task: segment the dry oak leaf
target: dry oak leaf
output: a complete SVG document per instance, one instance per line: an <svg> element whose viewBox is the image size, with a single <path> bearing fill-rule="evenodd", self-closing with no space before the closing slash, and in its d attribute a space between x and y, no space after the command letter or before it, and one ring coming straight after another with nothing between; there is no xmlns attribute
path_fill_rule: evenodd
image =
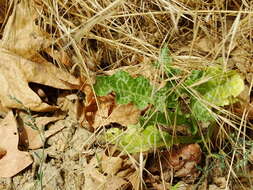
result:
<svg viewBox="0 0 253 190"><path fill-rule="evenodd" d="M4 30L2 39L0 43L0 46L8 50L29 60L34 59L31 57L40 57L38 51L44 49L50 45L49 34L41 30L39 26L36 25L35 20L40 16L33 6L33 1L30 1L30 3L26 3L25 1L21 1L14 9L13 12L9 18L5 27Z"/></svg>
<svg viewBox="0 0 253 190"><path fill-rule="evenodd" d="M217 45L216 41L214 41L207 37L202 37L195 41L195 45L198 50L200 51L207 52L209 53L217 50L218 43Z"/></svg>
<svg viewBox="0 0 253 190"><path fill-rule="evenodd" d="M52 64L47 62L40 64L27 60L8 51L0 48L0 81L1 85L0 92L0 100L3 106L10 108L22 108L26 107L33 111L47 111L56 109L56 107L44 103L36 93L30 89L28 83L32 82L49 86L60 89L78 89L80 81L74 77L70 74L58 68Z"/></svg>
<svg viewBox="0 0 253 190"><path fill-rule="evenodd" d="M95 116L93 127L96 128L107 125L111 123L117 123L123 126L131 125L134 124L138 123L141 111L134 105L133 104L117 105L113 103L114 106L111 109L111 105L107 105L109 104L105 102L103 102L100 106Z"/></svg>
<svg viewBox="0 0 253 190"><path fill-rule="evenodd" d="M197 175L195 166L200 162L202 152L200 146L197 144L188 144L190 145L185 145L178 148L173 147L172 151L167 151L163 152L164 157L163 157L165 161L164 164L168 164L168 165L164 167L169 168L173 168L175 172L175 176L178 177L184 177Z"/></svg>
<svg viewBox="0 0 253 190"><path fill-rule="evenodd" d="M95 129L99 128L99 127L107 125L111 123L117 123L121 125L125 126L138 123L141 112L136 106L130 103L128 104L124 104L120 105L116 104L115 100L115 96L111 94L107 95L108 96L95 97L90 86L86 86L85 90L84 88L84 92L86 95L86 101L85 105L84 112L85 117L89 124L89 125Z"/></svg>
<svg viewBox="0 0 253 190"><path fill-rule="evenodd" d="M58 48L61 50L56 50L50 46L52 45L52 42L54 47L63 47L60 45L61 41L55 42L50 36L50 34L43 30L36 22L41 17L39 13L42 9L38 5L34 5L34 0L27 3L25 1L21 1L15 8L10 16L6 25L4 29L3 37L0 42L0 46L8 50L29 60L39 63L44 63L45 59L41 56L39 52L45 52L50 56L59 64L63 64L67 66L71 66L71 61L67 53L62 48Z"/></svg>
<svg viewBox="0 0 253 190"><path fill-rule="evenodd" d="M0 159L0 177L11 177L15 175L33 163L33 161L28 152L20 151L18 150L19 134L18 136L17 124L14 116L12 112L13 111L10 111L1 123L0 126L0 145L1 149L6 151L6 154L1 158Z"/></svg>
<svg viewBox="0 0 253 190"><path fill-rule="evenodd" d="M117 123L123 126L125 126L138 123L138 122L141 112L135 105L131 104L117 105L115 102L115 97L111 95L107 95L109 96L97 97L97 101L94 100L94 102L85 108L85 116L90 125L95 129L99 128L99 127L107 125L111 123Z"/></svg>
<svg viewBox="0 0 253 190"><path fill-rule="evenodd" d="M53 51L53 49L48 47L52 44L52 40L49 34L42 29L36 22L40 16L39 11L37 6L35 6L33 1L28 2L24 1L19 1L21 2L15 5L11 15L8 19L7 23L4 29L3 36L0 42L0 47L2 47L4 52L6 50L16 55L16 57L20 56L41 65L36 67L44 67L49 64L39 53L39 52L43 51L50 52L49 54L54 58L56 54L58 54L56 50ZM52 82L59 81L56 83L65 83L64 87L69 82L69 87L64 88L58 87L64 89L72 89L71 85L73 85L68 74L66 74L62 71L56 70L56 67L50 66L51 68L46 69L42 69L41 72L48 72L56 76L54 79L51 75L49 78ZM32 106L24 106L30 108L35 105L32 103L39 104L40 101L36 95L29 90L27 95L32 94L31 101ZM47 104L42 104L37 108L31 110L38 111L44 111L54 109L54 107L49 108ZM28 69L27 73L25 78L30 75L38 75L37 73L33 73L34 69L32 68L23 68L24 65L21 64L19 68L24 70ZM65 52L61 52L61 58L55 60L60 61L64 61L63 65L67 60ZM16 77L17 73L11 66L9 71L13 70L13 74L12 78ZM46 73L44 73L44 78L48 78L47 77ZM65 76L59 77L63 72ZM8 102L6 107L11 107L13 106L8 106ZM57 80L59 79L64 79L61 81ZM30 82L35 82L37 81L27 81ZM37 82L42 84L44 82ZM52 72L49 71L53 68ZM23 90L26 91L27 87ZM59 75L57 75L58 71L59 71ZM48 85L54 87L54 85ZM18 85L12 85L15 87ZM19 100L16 96L15 98ZM20 101L24 103L21 99Z"/></svg>
<svg viewBox="0 0 253 190"><path fill-rule="evenodd" d="M6 49L31 61L39 63L44 63L45 59L41 56L39 52L43 51L53 58L58 64L63 64L67 66L71 66L71 61L67 53L62 48L58 48L61 50L56 50L50 46L53 42L54 47L63 47L60 45L61 41L55 42L50 36L50 34L43 30L36 22L36 20L39 21L41 16L39 12L44 8L38 6L33 3L35 2L30 0L28 4L26 1L22 1L16 5L11 15L8 19L8 21L4 29L3 37L0 42L0 46ZM1 9L0 11L0 17L1 15ZM1 22L1 16L0 19Z"/></svg>
<svg viewBox="0 0 253 190"><path fill-rule="evenodd" d="M107 156L105 153L102 157L101 165L101 169L104 170L102 171L109 175L116 175L117 172L121 169L122 169L123 163L124 160L121 158L119 157Z"/></svg>
<svg viewBox="0 0 253 190"><path fill-rule="evenodd" d="M21 133L20 136L21 140L20 141L26 144L29 149L37 149L42 147L44 143L45 140L49 137L55 134L64 128L66 127L62 125L55 125L49 126L47 130L45 128L46 125L50 123L55 122L64 118L65 117L60 116L56 117L57 116L53 117L39 117L35 118L35 123L33 123L30 121L25 121L25 119L23 119L24 123L24 128Z"/></svg>

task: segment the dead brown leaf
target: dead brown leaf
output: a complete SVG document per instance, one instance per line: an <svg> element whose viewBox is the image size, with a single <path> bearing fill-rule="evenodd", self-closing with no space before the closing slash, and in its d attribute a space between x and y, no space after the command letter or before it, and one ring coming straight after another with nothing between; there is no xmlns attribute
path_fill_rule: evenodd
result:
<svg viewBox="0 0 253 190"><path fill-rule="evenodd" d="M58 51L59 50L54 50L51 48L47 48L45 51L53 58L55 59L57 63L64 64L65 66L69 66L71 65L71 61L70 58L66 52L62 50Z"/></svg>
<svg viewBox="0 0 253 190"><path fill-rule="evenodd" d="M19 151L18 148L19 137L17 127L18 129L17 124L14 116L12 112L13 111L10 111L3 121L2 119L2 121L0 127L0 146L6 153L0 160L0 177L11 177L15 175L30 165L33 161L28 152Z"/></svg>
<svg viewBox="0 0 253 190"><path fill-rule="evenodd" d="M59 69L55 66L47 62L40 64L26 60L4 49L0 49L0 80L2 87L0 90L0 100L3 106L11 108L19 108L23 109L25 107L30 109L34 111L44 111L53 110L57 107L44 103L36 93L29 88L29 82L37 83L61 89L69 89L78 88L79 84L79 80L64 71ZM17 102L20 101L21 103Z"/></svg>
<svg viewBox="0 0 253 190"><path fill-rule="evenodd" d="M93 126L95 129L99 127L107 125L111 123L117 123L123 126L125 126L138 123L138 121L141 111L136 108L137 107L132 104L120 105L114 105L114 102L111 102L112 104L109 103L104 101L101 101L100 107L96 113L94 121Z"/></svg>
<svg viewBox="0 0 253 190"><path fill-rule="evenodd" d="M27 117L23 117L23 121L24 127L20 135L21 137L21 142L25 143L29 149L37 149L42 147L43 146L46 139L51 136L63 129L66 126L56 125L50 125L47 130L46 128L44 127L50 123L55 122L64 118L61 116L57 117L39 117L35 118L35 122L33 123L27 119L29 118Z"/></svg>
<svg viewBox="0 0 253 190"><path fill-rule="evenodd" d="M2 24L4 22L6 14L7 8L6 4L7 6L7 1L5 0L1 0L0 3L0 24Z"/></svg>
<svg viewBox="0 0 253 190"><path fill-rule="evenodd" d="M109 178L106 182L106 183L102 189L105 190L112 190L127 189L128 183L127 181L117 176L113 176Z"/></svg>
<svg viewBox="0 0 253 190"><path fill-rule="evenodd" d="M180 177L192 176L197 175L197 171L195 166L200 162L201 158L201 154L202 154L200 146L197 144L188 144L190 145L185 145L178 148L174 147L171 151L167 151L163 152L165 168L173 168L175 172L175 176ZM167 166L165 165L168 164Z"/></svg>
<svg viewBox="0 0 253 190"><path fill-rule="evenodd" d="M227 179L224 177L213 177L213 183L216 185L221 189L225 189L226 187Z"/></svg>
<svg viewBox="0 0 253 190"><path fill-rule="evenodd" d="M135 190L139 190L140 188L141 180L140 176L140 172L138 171L134 171L131 175L127 177L128 181L132 184L132 189Z"/></svg>
<svg viewBox="0 0 253 190"><path fill-rule="evenodd" d="M214 184L212 184L208 186L208 190L223 190L227 189L225 190L230 190L230 188L228 187L224 189L224 188L221 188Z"/></svg>
<svg viewBox="0 0 253 190"><path fill-rule="evenodd" d="M10 51L31 61L39 63L44 63L45 59L41 56L39 52L45 52L50 56L59 64L63 64L70 67L71 63L70 58L66 52L62 50L64 48L58 48L61 50L56 50L49 45L60 46L60 41L53 43L51 42L55 41L49 37L51 36L36 23L40 18L40 10L39 5L35 6L34 1L26 2L22 1L16 5L13 12L9 18L7 23L4 29L3 37L0 43L0 46Z"/></svg>
<svg viewBox="0 0 253 190"><path fill-rule="evenodd" d="M123 159L119 157L108 156L104 154L102 157L101 166L103 171L109 175L115 175L121 168L123 164Z"/></svg>
<svg viewBox="0 0 253 190"><path fill-rule="evenodd" d="M6 114L11 110L5 107L1 104L1 100L0 102L0 117L5 117L6 115Z"/></svg>
<svg viewBox="0 0 253 190"><path fill-rule="evenodd" d="M245 112L245 118L248 119L253 119L253 102L250 103L247 103L235 104L233 110L234 108L234 111L237 115L242 116L243 116Z"/></svg>
<svg viewBox="0 0 253 190"><path fill-rule="evenodd" d="M156 155L150 156L147 163L146 168L149 172L145 181L149 185L156 189L171 189L171 182L173 177L177 177L181 178L185 182L194 182L200 173L195 166L200 162L201 156L201 150L199 144L190 144L188 145L184 145L174 146L169 150L164 151ZM177 185L178 189L190 189L192 188L184 185Z"/></svg>
<svg viewBox="0 0 253 190"><path fill-rule="evenodd" d="M0 147L0 159L4 156L6 155L7 151L4 149Z"/></svg>
<svg viewBox="0 0 253 190"><path fill-rule="evenodd" d="M237 46L231 53L231 62L234 63L241 73L245 74L250 73L251 73L253 69L252 70L252 66L251 57L252 55L250 51L247 51L245 47ZM249 84L251 82L250 80Z"/></svg>
<svg viewBox="0 0 253 190"><path fill-rule="evenodd" d="M141 112L136 106L130 103L129 104L121 105L117 105L115 101L115 96L114 96L110 94L106 96L100 97L95 98L95 97L92 92L91 87L87 87L85 90L86 98L87 96L84 111L85 117L91 127L95 129L99 128L99 127L107 125L111 123L116 123L120 124L124 126L128 125L135 124L137 123L140 116Z"/></svg>
<svg viewBox="0 0 253 190"><path fill-rule="evenodd" d="M77 89L79 85L79 80L50 63L39 54L39 51L46 51L51 44L52 39L49 38L49 34L42 30L34 21L39 18L39 13L33 6L33 1L30 2L22 1L15 6L12 14L9 18L5 28L2 39L0 42L0 54L1 58L0 65L0 81L3 86L0 91L0 99L3 106L11 108L24 108L24 106L34 111L47 111L56 109L56 106L51 106L42 101L38 95L29 88L28 83L36 83L62 89ZM60 61L65 61L64 64L68 61L63 51L61 54L61 60L59 54L57 60ZM16 99L16 100L11 99L10 96ZM16 101L20 101L23 105L22 105Z"/></svg>
<svg viewBox="0 0 253 190"><path fill-rule="evenodd" d="M25 58L30 60L34 57L40 57L38 51L50 45L50 41L48 37L49 35L45 32L40 29L40 27L35 24L35 19L38 18L38 12L34 9L32 0L30 3L23 1L21 1L15 8L12 14L9 18L7 23L4 29L3 37L0 43L0 46L12 52Z"/></svg>
<svg viewBox="0 0 253 190"><path fill-rule="evenodd" d="M196 48L201 51L206 52L211 52L215 50L217 50L217 43L216 43L211 39L207 37L202 37L195 41Z"/></svg>
<svg viewBox="0 0 253 190"><path fill-rule="evenodd" d="M240 116L240 117L244 116L247 119L253 119L253 102L251 101L250 94L250 87L247 85L245 85L245 87L243 91L242 91L238 97L240 100L240 102L236 103L233 105L233 109L234 113ZM244 114L245 112L245 116Z"/></svg>

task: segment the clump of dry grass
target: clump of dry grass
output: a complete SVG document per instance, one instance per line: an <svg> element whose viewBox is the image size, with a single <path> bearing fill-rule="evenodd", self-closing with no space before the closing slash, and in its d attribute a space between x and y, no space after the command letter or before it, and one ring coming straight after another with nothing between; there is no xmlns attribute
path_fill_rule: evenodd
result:
<svg viewBox="0 0 253 190"><path fill-rule="evenodd" d="M162 0L149 1L127 0L82 0L78 1L74 0L67 1L63 0L36 0L27 2L34 3L41 16L37 23L53 37L52 47L66 51L71 60L69 65L62 65L74 73L86 77L97 72L114 69L124 66L132 66L145 62L149 63L158 59L160 48L167 43L175 64L186 71L204 68L216 63L220 64L225 68L231 68L239 70L245 78L245 82L248 87L248 99L250 99L252 84L253 42L253 2L249 0L212 0L208 1L198 0L174 0L170 1ZM232 185L230 179L238 179L238 175L235 169L240 159L251 160L245 157L246 152L250 152L251 147L249 141L252 137L251 122L247 118L247 114L245 110L240 118L228 112L224 116L220 116L215 132L216 136L210 144L206 146L208 157L213 159L212 152L216 152L223 156L227 171L224 175L227 180L226 186ZM15 1L9 1L9 9L0 9L0 20L1 28L4 28L5 21L13 7ZM0 1L0 7L6 7L7 1Z"/></svg>

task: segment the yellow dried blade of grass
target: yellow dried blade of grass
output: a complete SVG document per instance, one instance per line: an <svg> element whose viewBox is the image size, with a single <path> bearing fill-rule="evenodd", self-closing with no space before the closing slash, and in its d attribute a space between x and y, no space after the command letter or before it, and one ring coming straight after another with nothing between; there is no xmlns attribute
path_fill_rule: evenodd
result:
<svg viewBox="0 0 253 190"><path fill-rule="evenodd" d="M237 33L239 29L241 16L240 11L238 15L237 13L236 19L235 19L233 24L231 28L229 34L228 32L228 36L232 36L230 37L230 41L229 46L227 51L227 55L225 59L225 63L224 67L226 68L227 67L227 63L231 52L234 48L235 47L236 39L238 33Z"/></svg>
<svg viewBox="0 0 253 190"><path fill-rule="evenodd" d="M138 53L142 55L146 55L145 56L157 59L157 58L156 54L152 54L140 49L121 43L117 41L106 38L104 38L90 33L86 36L92 39L94 39L105 43L115 47L116 48L122 48L130 50L135 53ZM157 53L156 51L155 53Z"/></svg>
<svg viewBox="0 0 253 190"><path fill-rule="evenodd" d="M116 27L117 28L109 26L105 24L99 24L105 28L109 29L125 36L129 39L133 40L132 41L137 43L144 48L149 52L158 52L158 49L151 44L146 41L143 40L143 39L135 37L133 34L129 34L125 31L123 27L118 25L115 22L114 24ZM130 29L134 30L133 28ZM133 25L132 27L134 27Z"/></svg>
<svg viewBox="0 0 253 190"><path fill-rule="evenodd" d="M80 42L83 37L90 31L95 24L97 24L102 21L110 17L113 12L114 11L110 10L114 8L123 2L125 0L116 0L107 7L88 20L80 29L78 29L74 37L74 39L78 42ZM110 11L112 12L109 12Z"/></svg>

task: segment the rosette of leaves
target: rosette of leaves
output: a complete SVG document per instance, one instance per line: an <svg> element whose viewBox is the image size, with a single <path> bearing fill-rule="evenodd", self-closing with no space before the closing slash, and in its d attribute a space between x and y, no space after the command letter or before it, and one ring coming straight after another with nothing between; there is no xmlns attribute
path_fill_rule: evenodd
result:
<svg viewBox="0 0 253 190"><path fill-rule="evenodd" d="M193 70L184 82L179 85L176 80L169 80L162 89L158 89L150 84L149 80L142 76L134 78L128 73L124 71L119 71L111 76L98 76L94 87L95 91L98 96L104 96L110 93L114 92L116 96L116 103L121 104L133 103L140 109L146 108L149 104L154 105L149 107L145 115L140 118L140 124L133 126L127 126L128 130L124 131L116 128L110 129L106 132L107 140L114 144L118 144L121 149L130 152L146 151L150 149L173 144L173 143L196 142L197 140L195 136L181 137L174 140L169 133L158 130L156 126L161 125L165 126L180 125L188 126L192 135L196 135L199 121L213 123L215 119L212 108L213 105L218 107L228 105L237 101L236 97L244 90L244 82L240 75L235 71L224 71L219 65L205 70ZM163 67L167 77L173 77L181 72L171 66L172 59L168 54L168 49L166 48L161 50L161 55L156 65ZM189 99L189 113L184 112L180 103L181 94L186 94Z"/></svg>

